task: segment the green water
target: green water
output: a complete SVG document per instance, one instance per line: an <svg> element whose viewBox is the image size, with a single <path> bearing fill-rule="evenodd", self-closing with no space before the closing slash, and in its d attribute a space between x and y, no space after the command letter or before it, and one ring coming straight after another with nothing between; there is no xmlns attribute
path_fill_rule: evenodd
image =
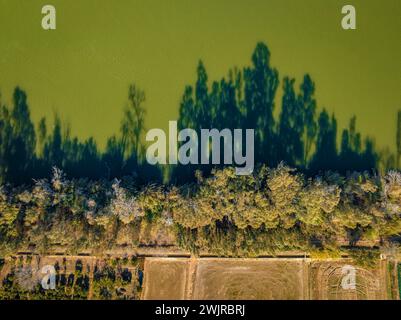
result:
<svg viewBox="0 0 401 320"><path fill-rule="evenodd" d="M71 124L73 134L83 138L94 136L101 146L105 145L106 138L118 132L129 84L134 81L146 91L147 128L167 128L169 120L177 119L179 104L185 85L194 82L197 62L201 58L205 63L210 80L219 80L234 66L242 67L250 64L252 51L259 40L267 43L272 53L272 65L280 71L280 80L286 75L296 77L298 87L304 73L309 72L316 83L318 105L336 113L340 128L345 127L353 113L358 117L358 127L364 136L370 134L380 146L395 147L395 114L400 105L399 84L401 47L399 39L401 4L400 0L352 0L357 12L357 30L345 30L341 28L341 8L345 2L341 0L281 0L259 1L206 0L199 2L180 0L169 1L121 0L83 0L73 4L67 0L52 0L57 12L57 30L46 31L41 28L41 8L46 3L41 0L0 0L0 37L2 44L0 55L0 90L3 101L9 104L13 88L18 84L27 91L33 117L36 122L43 116L51 119L56 111ZM280 91L276 99L276 115L281 101Z"/></svg>

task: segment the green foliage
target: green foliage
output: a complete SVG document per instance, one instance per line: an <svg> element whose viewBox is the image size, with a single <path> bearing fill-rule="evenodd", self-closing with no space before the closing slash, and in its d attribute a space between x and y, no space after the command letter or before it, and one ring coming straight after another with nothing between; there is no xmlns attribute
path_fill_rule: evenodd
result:
<svg viewBox="0 0 401 320"><path fill-rule="evenodd" d="M93 298L99 300L122 299L128 299L137 298L130 293L126 291L125 287L131 283L132 281L137 282L136 278L133 279L133 275L127 268L123 268L120 261L115 259L110 262L106 261L104 265L96 266L94 271L93 292Z"/></svg>
<svg viewBox="0 0 401 320"><path fill-rule="evenodd" d="M379 260L380 254L381 253L377 250L368 249L362 248L353 248L355 249L348 250L348 254L355 264L367 269L372 269L376 267Z"/></svg>
<svg viewBox="0 0 401 320"><path fill-rule="evenodd" d="M55 265L56 273L56 288L54 289L44 290L41 285L37 270L33 270L29 264L21 264L12 268L11 272L7 274L0 288L0 299L9 300L19 299L23 300L82 300L87 299L89 290L89 275L83 274L81 270L77 268L74 273L67 273L59 268L57 264Z"/></svg>
<svg viewBox="0 0 401 320"><path fill-rule="evenodd" d="M42 253L46 253L53 247L60 246L72 254L87 249L101 252L121 245L134 247L142 242L156 245L161 232L175 232L175 238L169 238L170 244L176 243L195 252L202 250L238 255L250 252L277 251L277 248L335 248L345 240L352 246L357 245L359 240L391 242L393 237L401 233L401 173L392 171L383 177L354 173L344 177L332 174L307 179L301 174L282 164L275 168L260 167L252 176L236 176L233 168L212 171L211 177L204 178L198 173L198 182L180 187L152 185L139 188L131 178L113 182L78 179L69 180L60 170L55 168L51 180L38 180L33 187L2 187L0 191L0 247L3 253L11 253L31 247Z"/></svg>
<svg viewBox="0 0 401 320"><path fill-rule="evenodd" d="M93 271L93 278L90 278L90 267L84 265L80 259L75 261L75 270L71 271L67 271L66 260L63 260L61 267L57 261L54 266L56 271L56 284L55 289L43 289L40 283L43 276L39 270L34 268L30 259L24 259L21 255L18 259L14 257L10 263L11 268L9 272L5 277L0 285L0 300L12 300L16 299L29 300L85 300L89 298L94 299L138 299L140 294L141 282L139 278L140 270L140 262L137 258L131 266L135 268L135 272L130 271L125 263L129 263L128 259L98 260ZM92 287L92 295L90 296L90 287Z"/></svg>

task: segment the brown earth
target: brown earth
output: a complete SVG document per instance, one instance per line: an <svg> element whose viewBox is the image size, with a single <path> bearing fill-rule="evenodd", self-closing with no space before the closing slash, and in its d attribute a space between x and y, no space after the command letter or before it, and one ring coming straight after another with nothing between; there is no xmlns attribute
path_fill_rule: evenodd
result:
<svg viewBox="0 0 401 320"><path fill-rule="evenodd" d="M203 259L199 261L195 285L194 299L230 299L269 300L285 299L298 300L303 298L304 294L303 263L302 259L249 259L245 260L229 259Z"/></svg>
<svg viewBox="0 0 401 320"><path fill-rule="evenodd" d="M181 258L146 258L144 268L144 281L142 298L145 299L155 300L159 299L166 300L185 299L185 293L189 263L189 259Z"/></svg>
<svg viewBox="0 0 401 320"><path fill-rule="evenodd" d="M388 299L387 260L382 260L372 269L366 269L356 266L356 284L355 289L343 289L342 284L344 265L352 265L351 259L324 260L320 261L298 258L259 258L255 259L211 258L145 258L145 278L143 299L220 299L225 300L234 299L257 299L266 300L289 299L295 300L304 299L322 300L333 299L339 300L368 299Z"/></svg>
<svg viewBox="0 0 401 320"><path fill-rule="evenodd" d="M343 267L347 265L352 265L352 261L345 259L340 260L326 261L311 262L309 269L310 289L310 298L318 300L370 300L387 299L386 262L379 262L373 269L365 269L354 265L356 272L356 285L354 290L344 290L342 286L343 272Z"/></svg>

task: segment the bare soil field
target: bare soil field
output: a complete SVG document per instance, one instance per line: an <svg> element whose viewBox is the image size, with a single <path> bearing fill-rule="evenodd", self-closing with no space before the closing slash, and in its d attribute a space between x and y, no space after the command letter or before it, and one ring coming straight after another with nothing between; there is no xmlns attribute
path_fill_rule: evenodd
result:
<svg viewBox="0 0 401 320"><path fill-rule="evenodd" d="M160 299L165 300L186 299L186 292L185 294L188 273L189 259L183 258L146 258L144 268L144 281L142 299L155 300Z"/></svg>
<svg viewBox="0 0 401 320"><path fill-rule="evenodd" d="M324 261L316 261L310 263L309 270L310 299L319 300L366 300L387 299L387 289L385 269L385 262L378 263L373 269L366 269L355 266L356 270L356 284L355 289L344 290L342 286L342 280L344 276L342 268L346 265L353 265L348 259L340 259L342 260Z"/></svg>
<svg viewBox="0 0 401 320"><path fill-rule="evenodd" d="M142 299L267 299L303 299L308 292L306 262L302 259L234 259L204 258L198 259L176 258L146 258L144 270L145 278Z"/></svg>
<svg viewBox="0 0 401 320"><path fill-rule="evenodd" d="M244 259L200 258L196 259L178 258L145 258L145 268L144 299L208 299L212 300L219 299L247 299L276 300L288 299L297 300L302 299L325 300L332 299L339 300L388 299L386 266L387 261L381 261L372 269L366 269L356 266L356 284L354 289L343 289L342 282L344 276L343 267L353 263L348 259L317 261L299 258L268 258Z"/></svg>
<svg viewBox="0 0 401 320"><path fill-rule="evenodd" d="M199 259L198 268L195 281L193 299L260 299L264 300L271 299L303 299L304 295L304 264L302 259L211 259Z"/></svg>

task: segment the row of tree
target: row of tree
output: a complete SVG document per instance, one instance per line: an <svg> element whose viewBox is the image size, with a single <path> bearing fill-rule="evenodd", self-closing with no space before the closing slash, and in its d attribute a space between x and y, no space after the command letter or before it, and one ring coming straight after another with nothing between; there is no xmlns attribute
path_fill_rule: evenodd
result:
<svg viewBox="0 0 401 320"><path fill-rule="evenodd" d="M328 174L311 179L281 164L275 169L263 167L250 176L236 176L233 168L213 171L210 177L204 178L199 171L196 183L180 186L150 185L138 188L134 179L108 181L68 180L60 170L55 169L51 180L39 180L31 187L3 187L0 191L0 254L31 250L44 253L60 247L71 254L88 250L101 253L119 246L134 248L142 243L140 235L151 225L155 231L150 234L152 244L159 245L162 238L169 232L173 234L168 244L177 245L195 252L203 251L225 255L241 255L273 253L282 250L302 249L308 251L319 249L337 250L344 244L355 245L362 239L374 245L392 243L401 232L401 173L392 171L383 176L355 173L345 178L337 174Z"/></svg>

